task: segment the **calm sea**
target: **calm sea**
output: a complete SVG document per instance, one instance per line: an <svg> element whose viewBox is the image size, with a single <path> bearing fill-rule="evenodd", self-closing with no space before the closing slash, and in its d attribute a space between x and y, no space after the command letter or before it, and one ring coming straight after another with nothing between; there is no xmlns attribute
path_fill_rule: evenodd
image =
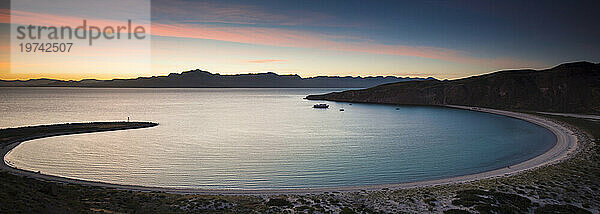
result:
<svg viewBox="0 0 600 214"><path fill-rule="evenodd" d="M20 168L66 177L123 184L170 187L256 189L346 186L397 183L441 178L492 170L529 159L550 149L555 144L555 137L551 132L533 124L504 116L438 107L395 106L383 105L329 102L330 109L313 109L312 105L319 102L302 99L307 95L338 91L343 89L101 89L79 88L0 88L0 127L13 127L29 125L72 122L125 120L129 116L132 120L159 122L160 126L144 129L53 137L25 142L13 150L5 159Z"/></svg>

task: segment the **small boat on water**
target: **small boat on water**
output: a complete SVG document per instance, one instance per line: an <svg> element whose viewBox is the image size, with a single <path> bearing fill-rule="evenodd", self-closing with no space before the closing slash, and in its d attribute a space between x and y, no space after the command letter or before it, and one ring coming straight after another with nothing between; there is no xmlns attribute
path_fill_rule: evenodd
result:
<svg viewBox="0 0 600 214"><path fill-rule="evenodd" d="M346 111L342 108L341 107L339 111Z"/></svg>
<svg viewBox="0 0 600 214"><path fill-rule="evenodd" d="M327 108L330 106L327 104L316 104L312 107L315 108Z"/></svg>

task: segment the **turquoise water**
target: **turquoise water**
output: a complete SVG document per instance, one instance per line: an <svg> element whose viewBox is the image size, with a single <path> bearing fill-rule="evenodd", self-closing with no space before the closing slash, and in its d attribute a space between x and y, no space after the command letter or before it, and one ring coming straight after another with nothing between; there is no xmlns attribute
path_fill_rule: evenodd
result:
<svg viewBox="0 0 600 214"><path fill-rule="evenodd" d="M160 126L144 129L53 137L25 142L15 149L5 158L17 167L49 174L81 179L124 184L171 187L255 189L347 186L394 183L427 180L469 174L500 168L529 159L550 149L557 139L547 130L527 122L503 116L441 107L401 106L397 111L395 106L328 102L330 109L313 109L311 105L322 102L301 99L307 95L338 91L343 89L103 89L69 88L0 88L0 127L70 122L124 120L129 116L134 120L159 122Z"/></svg>

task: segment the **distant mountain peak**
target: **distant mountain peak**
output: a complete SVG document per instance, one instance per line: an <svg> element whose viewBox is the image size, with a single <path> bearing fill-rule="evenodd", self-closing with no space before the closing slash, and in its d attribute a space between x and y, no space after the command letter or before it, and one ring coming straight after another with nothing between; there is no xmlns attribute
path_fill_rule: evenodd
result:
<svg viewBox="0 0 600 214"><path fill-rule="evenodd" d="M234 87L243 88L247 87L258 88L262 87L273 88L286 88L290 87L307 88L365 88L383 84L393 83L416 80L426 80L422 78L395 77L391 76L383 77L384 76L373 77L350 77L328 76L303 78L296 74L288 74L282 75L272 72L223 75L216 73L215 74L198 69L176 73L171 73L166 76L141 77L129 79L96 80L64 81L47 79L20 81L0 81L0 86L14 86L37 87L43 86L50 87L143 87L162 88L177 87L200 88L208 88L212 87L219 88L230 88Z"/></svg>

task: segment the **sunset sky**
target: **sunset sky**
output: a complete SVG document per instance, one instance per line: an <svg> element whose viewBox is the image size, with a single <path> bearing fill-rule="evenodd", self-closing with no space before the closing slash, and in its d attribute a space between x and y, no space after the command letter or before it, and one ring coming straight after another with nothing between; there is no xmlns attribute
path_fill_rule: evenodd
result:
<svg viewBox="0 0 600 214"><path fill-rule="evenodd" d="M81 72L63 71L59 69L36 67L26 73L10 71L10 7L7 0L3 0L0 12L0 35L2 50L0 54L0 79L58 78L63 79L97 78L104 79L159 75L195 69L200 69L223 74L269 72L284 74L298 74L304 77L324 75L355 76L388 76L434 77L442 79L452 79L504 69L519 68L547 68L564 62L585 60L595 62L600 61L600 28L597 23L600 18L598 1L581 1L577 3L566 1L366 1L225 1L155 0L151 2L151 69L142 71L131 70L86 71L85 57L81 57L84 63L60 62L61 66L67 66ZM34 19L66 18L66 14L47 14L37 11ZM113 57L111 63L129 63L126 57ZM29 14L24 11L12 11L13 14ZM107 53L106 58L112 57Z"/></svg>

